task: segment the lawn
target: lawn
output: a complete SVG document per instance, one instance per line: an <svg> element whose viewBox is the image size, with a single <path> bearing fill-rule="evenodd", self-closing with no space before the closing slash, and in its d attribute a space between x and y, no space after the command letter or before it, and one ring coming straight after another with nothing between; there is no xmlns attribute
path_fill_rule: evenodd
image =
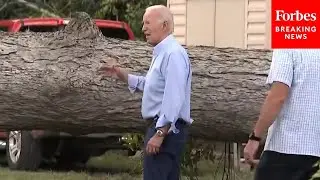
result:
<svg viewBox="0 0 320 180"><path fill-rule="evenodd" d="M104 156L98 157L91 159L88 164L88 168L84 169L76 169L72 171L61 171L45 169L40 170L36 172L11 171L6 168L0 168L0 179L9 180L141 180L141 161L136 158L129 158L125 156L120 153L111 152L107 152ZM202 161L198 164L199 168L198 172L199 176L198 180L222 180L223 171L220 167L217 172L217 164L207 161ZM236 173L235 180L252 180L252 172L245 170ZM183 177L183 180L188 180L188 177Z"/></svg>

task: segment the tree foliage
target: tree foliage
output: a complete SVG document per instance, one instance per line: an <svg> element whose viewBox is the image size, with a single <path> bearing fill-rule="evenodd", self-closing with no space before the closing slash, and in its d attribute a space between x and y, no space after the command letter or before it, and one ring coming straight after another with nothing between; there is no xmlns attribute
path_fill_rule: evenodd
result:
<svg viewBox="0 0 320 180"><path fill-rule="evenodd" d="M67 18L72 16L73 13L79 11L87 12L90 16L94 18L105 19L118 20L127 22L131 27L135 35L138 39L142 39L142 34L141 30L142 26L142 18L145 8L149 6L157 4L161 4L166 5L166 0L0 0L0 19L24 18L29 17L46 17L55 16Z"/></svg>

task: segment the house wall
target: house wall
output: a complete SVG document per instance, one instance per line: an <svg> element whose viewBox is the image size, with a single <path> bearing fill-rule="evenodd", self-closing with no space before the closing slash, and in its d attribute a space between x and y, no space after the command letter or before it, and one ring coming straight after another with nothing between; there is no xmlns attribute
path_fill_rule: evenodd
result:
<svg viewBox="0 0 320 180"><path fill-rule="evenodd" d="M214 0L216 4L215 10L216 8L214 27L215 25L215 42L213 45L217 47L236 47L240 48L244 47L244 41L245 25L244 27L245 13L244 15L245 7L244 0Z"/></svg>
<svg viewBox="0 0 320 180"><path fill-rule="evenodd" d="M215 35L214 37L215 31L214 23L215 21L215 1L213 0L187 0L186 8L187 8L186 40L186 44L189 45L210 45L214 44L215 40ZM204 28L199 28L199 27L203 27ZM198 12L200 13L195 13Z"/></svg>
<svg viewBox="0 0 320 180"><path fill-rule="evenodd" d="M271 1L265 0L245 0L245 11L246 15L245 17L245 21L244 21L246 26L245 35L244 40L245 38L245 48L257 48L261 49L266 48L270 48L270 35L271 31L270 26L270 7L269 2Z"/></svg>
<svg viewBox="0 0 320 180"><path fill-rule="evenodd" d="M167 6L169 7L173 14L174 18L174 35L180 43L186 45L186 27L187 21L186 23L187 14L187 10L186 6L187 0L167 0Z"/></svg>
<svg viewBox="0 0 320 180"><path fill-rule="evenodd" d="M257 48L270 48L270 4L271 0L168 0L168 6L174 14L175 22L175 27L174 34L182 45L203 45L219 47Z"/></svg>

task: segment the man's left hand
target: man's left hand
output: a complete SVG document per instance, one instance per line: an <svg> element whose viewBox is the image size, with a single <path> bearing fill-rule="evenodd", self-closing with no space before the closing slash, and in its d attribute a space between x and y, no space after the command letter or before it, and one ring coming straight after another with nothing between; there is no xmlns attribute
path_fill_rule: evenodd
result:
<svg viewBox="0 0 320 180"><path fill-rule="evenodd" d="M148 142L146 148L147 155L148 154L157 154L159 151L164 138L164 137L157 136L156 133Z"/></svg>
<svg viewBox="0 0 320 180"><path fill-rule="evenodd" d="M259 142L258 141L250 140L249 140L244 149L244 156L246 163L248 163L252 165L254 164L254 159L255 155L258 150L259 146Z"/></svg>

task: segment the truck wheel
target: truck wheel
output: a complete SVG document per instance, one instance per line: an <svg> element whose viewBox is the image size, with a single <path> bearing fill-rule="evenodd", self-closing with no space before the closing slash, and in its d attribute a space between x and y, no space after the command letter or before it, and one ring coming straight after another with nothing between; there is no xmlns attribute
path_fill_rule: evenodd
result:
<svg viewBox="0 0 320 180"><path fill-rule="evenodd" d="M9 168L15 170L29 170L33 171L38 169L42 160L41 145L40 140L34 139L29 131L10 131L7 138L6 142L6 155Z"/></svg>

